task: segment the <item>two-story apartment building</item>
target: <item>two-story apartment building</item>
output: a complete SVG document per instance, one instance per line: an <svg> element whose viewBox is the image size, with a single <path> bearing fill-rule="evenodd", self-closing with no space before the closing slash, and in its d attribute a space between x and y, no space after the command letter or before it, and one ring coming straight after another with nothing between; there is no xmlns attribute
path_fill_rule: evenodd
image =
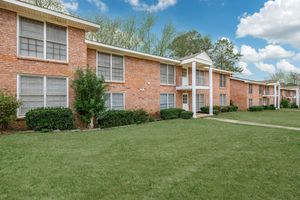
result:
<svg viewBox="0 0 300 200"><path fill-rule="evenodd" d="M296 103L299 107L300 105L300 103L299 98L300 100L299 91L300 90L299 86L295 85L283 85L281 88L281 96L282 100L284 98L288 99L290 103Z"/></svg>
<svg viewBox="0 0 300 200"><path fill-rule="evenodd" d="M247 110L248 108L252 106L267 105L273 105L276 107L280 106L280 103L278 104L280 101L280 84L276 82L271 82L257 81L239 78L235 77L231 77L230 87L231 93L231 97L230 98L233 103L239 107L239 109L243 110Z"/></svg>
<svg viewBox="0 0 300 200"><path fill-rule="evenodd" d="M0 89L5 89L16 95L23 103L17 114L20 124L24 124L22 120L28 110L40 107L53 107L60 106L73 108L74 94L71 85L76 69L89 67L93 68L98 76L104 78L109 87L106 104L109 109L144 109L155 116L161 109L177 107L192 111L195 117L202 106L210 106L211 115L213 105L229 106L230 94L230 72L214 68L211 60L208 55L204 52L177 60L143 53L103 44L85 39L86 32L98 31L99 26L91 22L15 0L0 0Z"/></svg>

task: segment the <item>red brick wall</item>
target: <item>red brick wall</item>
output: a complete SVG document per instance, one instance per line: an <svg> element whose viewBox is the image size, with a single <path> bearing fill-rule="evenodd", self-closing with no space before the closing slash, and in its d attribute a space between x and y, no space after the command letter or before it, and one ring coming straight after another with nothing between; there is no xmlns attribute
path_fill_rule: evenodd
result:
<svg viewBox="0 0 300 200"><path fill-rule="evenodd" d="M69 39L68 53L69 59L69 63L51 62L37 59L17 58L17 14L13 12L1 9L0 10L0 64L1 68L0 79L0 88L6 89L16 96L17 82L17 74L46 75L51 76L66 77L70 78L70 83L73 78L75 70L79 67L85 67L87 58L87 46L85 42L85 31L76 28L68 27ZM69 93L69 100L70 106L72 109L73 105L74 96L73 91L70 86ZM23 127L22 122L20 126Z"/></svg>
<svg viewBox="0 0 300 200"><path fill-rule="evenodd" d="M247 97L248 90L248 85L245 83L244 82L231 79L230 84L230 89L231 93L230 94L230 98L234 105L238 106L240 110L245 110L249 107L247 106L248 96Z"/></svg>

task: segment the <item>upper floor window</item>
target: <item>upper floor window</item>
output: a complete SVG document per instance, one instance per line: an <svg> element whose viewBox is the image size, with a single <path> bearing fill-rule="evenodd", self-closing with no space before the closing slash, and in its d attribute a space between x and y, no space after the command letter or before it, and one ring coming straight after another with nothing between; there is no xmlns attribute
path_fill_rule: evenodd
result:
<svg viewBox="0 0 300 200"><path fill-rule="evenodd" d="M226 87L226 76L222 74L220 74L220 87Z"/></svg>
<svg viewBox="0 0 300 200"><path fill-rule="evenodd" d="M34 57L38 58L55 60L66 61L67 59L67 31L65 27L58 26L53 24L41 22L34 20L22 17L20 17L19 20L19 50L18 48L19 55L24 56Z"/></svg>
<svg viewBox="0 0 300 200"><path fill-rule="evenodd" d="M122 56L115 55L102 53L98 53L98 63L97 72L98 76L102 76L103 77L105 81L119 82L123 82L124 80L124 57Z"/></svg>
<svg viewBox="0 0 300 200"><path fill-rule="evenodd" d="M251 94L253 93L253 85L251 84L249 84L249 86L248 90L249 88L248 93Z"/></svg>
<svg viewBox="0 0 300 200"><path fill-rule="evenodd" d="M197 86L201 86L205 85L205 79L204 72L199 70L197 70L196 73L196 84Z"/></svg>
<svg viewBox="0 0 300 200"><path fill-rule="evenodd" d="M267 86L265 88L265 94L268 95L270 94L270 88L271 87Z"/></svg>
<svg viewBox="0 0 300 200"><path fill-rule="evenodd" d="M261 84L259 87L259 94L263 94L263 86Z"/></svg>
<svg viewBox="0 0 300 200"><path fill-rule="evenodd" d="M175 83L175 66L172 65L162 64L160 66L160 82L161 84L174 85Z"/></svg>

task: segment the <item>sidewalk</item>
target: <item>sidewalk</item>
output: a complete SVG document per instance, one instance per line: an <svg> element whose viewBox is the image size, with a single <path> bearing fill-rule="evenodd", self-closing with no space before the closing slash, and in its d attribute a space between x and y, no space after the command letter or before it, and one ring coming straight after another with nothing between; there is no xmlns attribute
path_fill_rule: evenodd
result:
<svg viewBox="0 0 300 200"><path fill-rule="evenodd" d="M206 118L206 119L218 121L223 122L235 124L247 125L251 126L255 126L271 128L282 129L297 131L300 131L300 128L294 127L282 126L278 125L264 124L252 122L244 121L235 120L220 118L216 118L210 117L212 118Z"/></svg>

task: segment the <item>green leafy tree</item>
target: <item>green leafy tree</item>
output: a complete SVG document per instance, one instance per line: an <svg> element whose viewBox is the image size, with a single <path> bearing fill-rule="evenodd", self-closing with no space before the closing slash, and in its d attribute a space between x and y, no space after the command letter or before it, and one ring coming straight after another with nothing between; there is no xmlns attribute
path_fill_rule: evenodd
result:
<svg viewBox="0 0 300 200"><path fill-rule="evenodd" d="M94 71L88 67L85 71L78 69L75 74L75 79L72 84L75 92L75 108L81 120L86 123L90 124L90 128L94 128L94 122L97 115L105 110L105 98L106 86L103 78L98 78Z"/></svg>
<svg viewBox="0 0 300 200"><path fill-rule="evenodd" d="M203 51L207 52L214 47L213 46L211 39L207 36L202 36L199 32L195 30L190 31L179 34L177 37L175 37L170 46L170 50L172 51L172 56L176 58L179 58L191 55Z"/></svg>
<svg viewBox="0 0 300 200"><path fill-rule="evenodd" d="M7 92L0 90L0 130L4 130L7 128L8 124L11 120L15 119L17 110L21 105L21 102L17 100L16 99L15 97L11 95Z"/></svg>
<svg viewBox="0 0 300 200"><path fill-rule="evenodd" d="M214 63L215 67L221 69L236 72L241 72L243 71L240 67L236 66L242 55L238 52L235 52L234 44L230 41L227 39L219 39L214 45L213 49L209 52L209 53Z"/></svg>
<svg viewBox="0 0 300 200"><path fill-rule="evenodd" d="M167 24L166 24L163 30L162 36L161 37L156 45L154 54L161 56L169 56L170 46L176 34L176 32L175 27L171 24L173 23L169 23Z"/></svg>

